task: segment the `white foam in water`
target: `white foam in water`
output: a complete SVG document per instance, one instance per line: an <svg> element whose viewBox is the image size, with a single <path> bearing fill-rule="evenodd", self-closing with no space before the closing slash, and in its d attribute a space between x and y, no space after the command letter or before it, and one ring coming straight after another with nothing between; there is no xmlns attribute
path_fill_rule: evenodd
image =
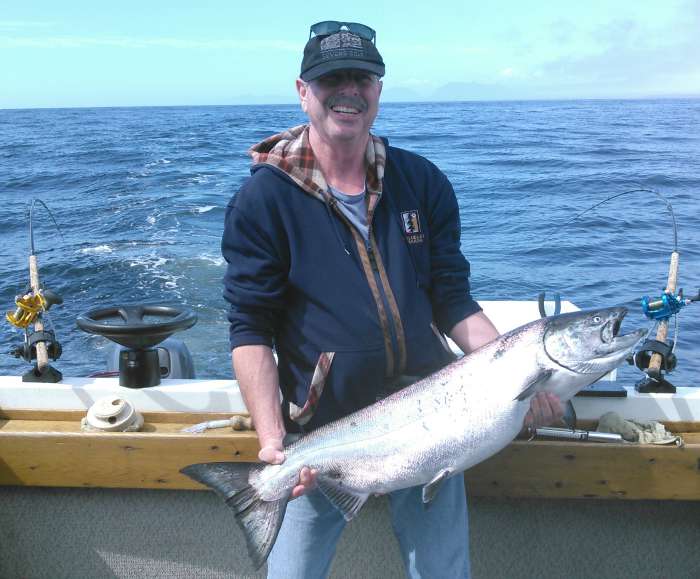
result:
<svg viewBox="0 0 700 579"><path fill-rule="evenodd" d="M225 261L222 256L215 256L203 254L198 256L199 259L203 261L208 262L216 266L224 265Z"/></svg>
<svg viewBox="0 0 700 579"><path fill-rule="evenodd" d="M162 257L145 256L136 259L130 263L130 267L143 266L149 269L157 268L167 263L172 260Z"/></svg>
<svg viewBox="0 0 700 579"><path fill-rule="evenodd" d="M146 163L145 168L147 169L154 166L164 164L169 164L172 162L166 158L162 158L152 162Z"/></svg>
<svg viewBox="0 0 700 579"><path fill-rule="evenodd" d="M103 245L98 246L85 248L79 250L79 253L84 254L97 254L112 253L114 250L108 245Z"/></svg>
<svg viewBox="0 0 700 579"><path fill-rule="evenodd" d="M206 184L210 182L214 176L210 174L199 174L195 176L190 178L185 181L187 183Z"/></svg>
<svg viewBox="0 0 700 579"><path fill-rule="evenodd" d="M156 223L156 217L152 215L149 215L146 220L148 223L152 225Z"/></svg>
<svg viewBox="0 0 700 579"><path fill-rule="evenodd" d="M173 292L171 297L175 299L180 299L180 293L174 290L179 290L179 281L184 278L184 274L175 274L163 269L164 266L173 262L174 259L157 256L151 254L137 257L130 262L129 266L133 268L144 268L138 274L138 278L136 284L138 288L143 289L152 290L154 282L163 289Z"/></svg>
<svg viewBox="0 0 700 579"><path fill-rule="evenodd" d="M200 214L208 212L216 208L216 206L212 205L206 205L208 206L198 207L194 208L193 211L195 213Z"/></svg>

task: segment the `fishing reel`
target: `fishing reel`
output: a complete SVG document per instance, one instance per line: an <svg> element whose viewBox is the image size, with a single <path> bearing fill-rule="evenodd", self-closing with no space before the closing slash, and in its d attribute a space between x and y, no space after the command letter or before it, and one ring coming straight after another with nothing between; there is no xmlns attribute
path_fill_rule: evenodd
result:
<svg viewBox="0 0 700 579"><path fill-rule="evenodd" d="M656 339L647 339L629 361L647 375L635 385L639 393L676 393L676 388L664 376L664 372L669 373L673 371L677 364L677 358L674 352L674 340L661 339L658 334ZM667 326L669 320L673 315L677 315L683 307L700 300L700 290L696 296L689 298L684 298L682 288L677 294L667 290L659 296L652 298L645 296L641 299L641 307L644 314L650 320L661 322Z"/></svg>
<svg viewBox="0 0 700 579"><path fill-rule="evenodd" d="M16 296L15 301L16 308L14 312L7 312L6 317L7 321L17 328L26 329L38 319L41 315L42 311L48 311L52 305L59 305L63 303L62 297L49 289L44 289L34 293L30 286L25 290L24 294L20 296Z"/></svg>
<svg viewBox="0 0 700 579"><path fill-rule="evenodd" d="M41 316L54 305L59 305L63 303L62 297L51 290L46 289L35 292L29 287L23 295L16 297L15 302L16 308L14 312L7 312L6 317L7 321L14 326L24 330L24 342L12 348L10 354L31 364L34 360L38 361L32 369L23 375L23 381L40 382L57 382L62 378L61 373L50 365L42 364L42 370L39 369L39 362L42 355L38 350L44 350L48 359L55 360L60 358L62 351L61 344L57 341L54 331L45 329L41 323ZM30 331L30 325L34 325L34 331Z"/></svg>
<svg viewBox="0 0 700 579"><path fill-rule="evenodd" d="M641 300L641 304L642 310L646 317L654 321L668 320L672 315L676 315L685 306L700 299L700 290L697 296L690 298L684 298L682 289L676 294L669 292L664 292L661 296L653 298L645 295Z"/></svg>

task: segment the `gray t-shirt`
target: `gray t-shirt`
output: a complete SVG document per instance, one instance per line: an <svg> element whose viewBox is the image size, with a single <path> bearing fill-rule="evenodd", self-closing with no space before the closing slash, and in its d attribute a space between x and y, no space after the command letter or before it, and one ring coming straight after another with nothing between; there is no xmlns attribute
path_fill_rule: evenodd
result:
<svg viewBox="0 0 700 579"><path fill-rule="evenodd" d="M368 233L367 212L365 200L366 194L366 190L359 194L353 195L349 195L329 186L329 190L335 199L339 202L338 206L343 213L348 219L357 229L361 234L365 242L368 243Z"/></svg>

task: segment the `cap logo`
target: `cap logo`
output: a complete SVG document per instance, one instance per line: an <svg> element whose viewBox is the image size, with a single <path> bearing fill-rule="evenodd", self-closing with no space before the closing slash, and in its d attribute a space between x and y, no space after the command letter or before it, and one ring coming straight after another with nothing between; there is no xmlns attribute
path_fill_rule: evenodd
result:
<svg viewBox="0 0 700 579"><path fill-rule="evenodd" d="M323 38L320 42L321 57L324 59L329 59L341 57L364 57L364 51L361 38L358 36L348 32L341 31L341 32Z"/></svg>

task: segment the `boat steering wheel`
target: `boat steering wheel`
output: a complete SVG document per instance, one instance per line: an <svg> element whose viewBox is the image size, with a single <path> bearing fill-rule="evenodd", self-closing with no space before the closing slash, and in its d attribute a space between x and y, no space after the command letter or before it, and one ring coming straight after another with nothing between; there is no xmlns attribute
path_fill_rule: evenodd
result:
<svg viewBox="0 0 700 579"><path fill-rule="evenodd" d="M76 323L85 332L103 336L127 348L134 349L146 349L151 348L164 340L174 333L191 327L197 322L197 316L191 311L163 305L149 305L135 304L93 309L77 317Z"/></svg>

